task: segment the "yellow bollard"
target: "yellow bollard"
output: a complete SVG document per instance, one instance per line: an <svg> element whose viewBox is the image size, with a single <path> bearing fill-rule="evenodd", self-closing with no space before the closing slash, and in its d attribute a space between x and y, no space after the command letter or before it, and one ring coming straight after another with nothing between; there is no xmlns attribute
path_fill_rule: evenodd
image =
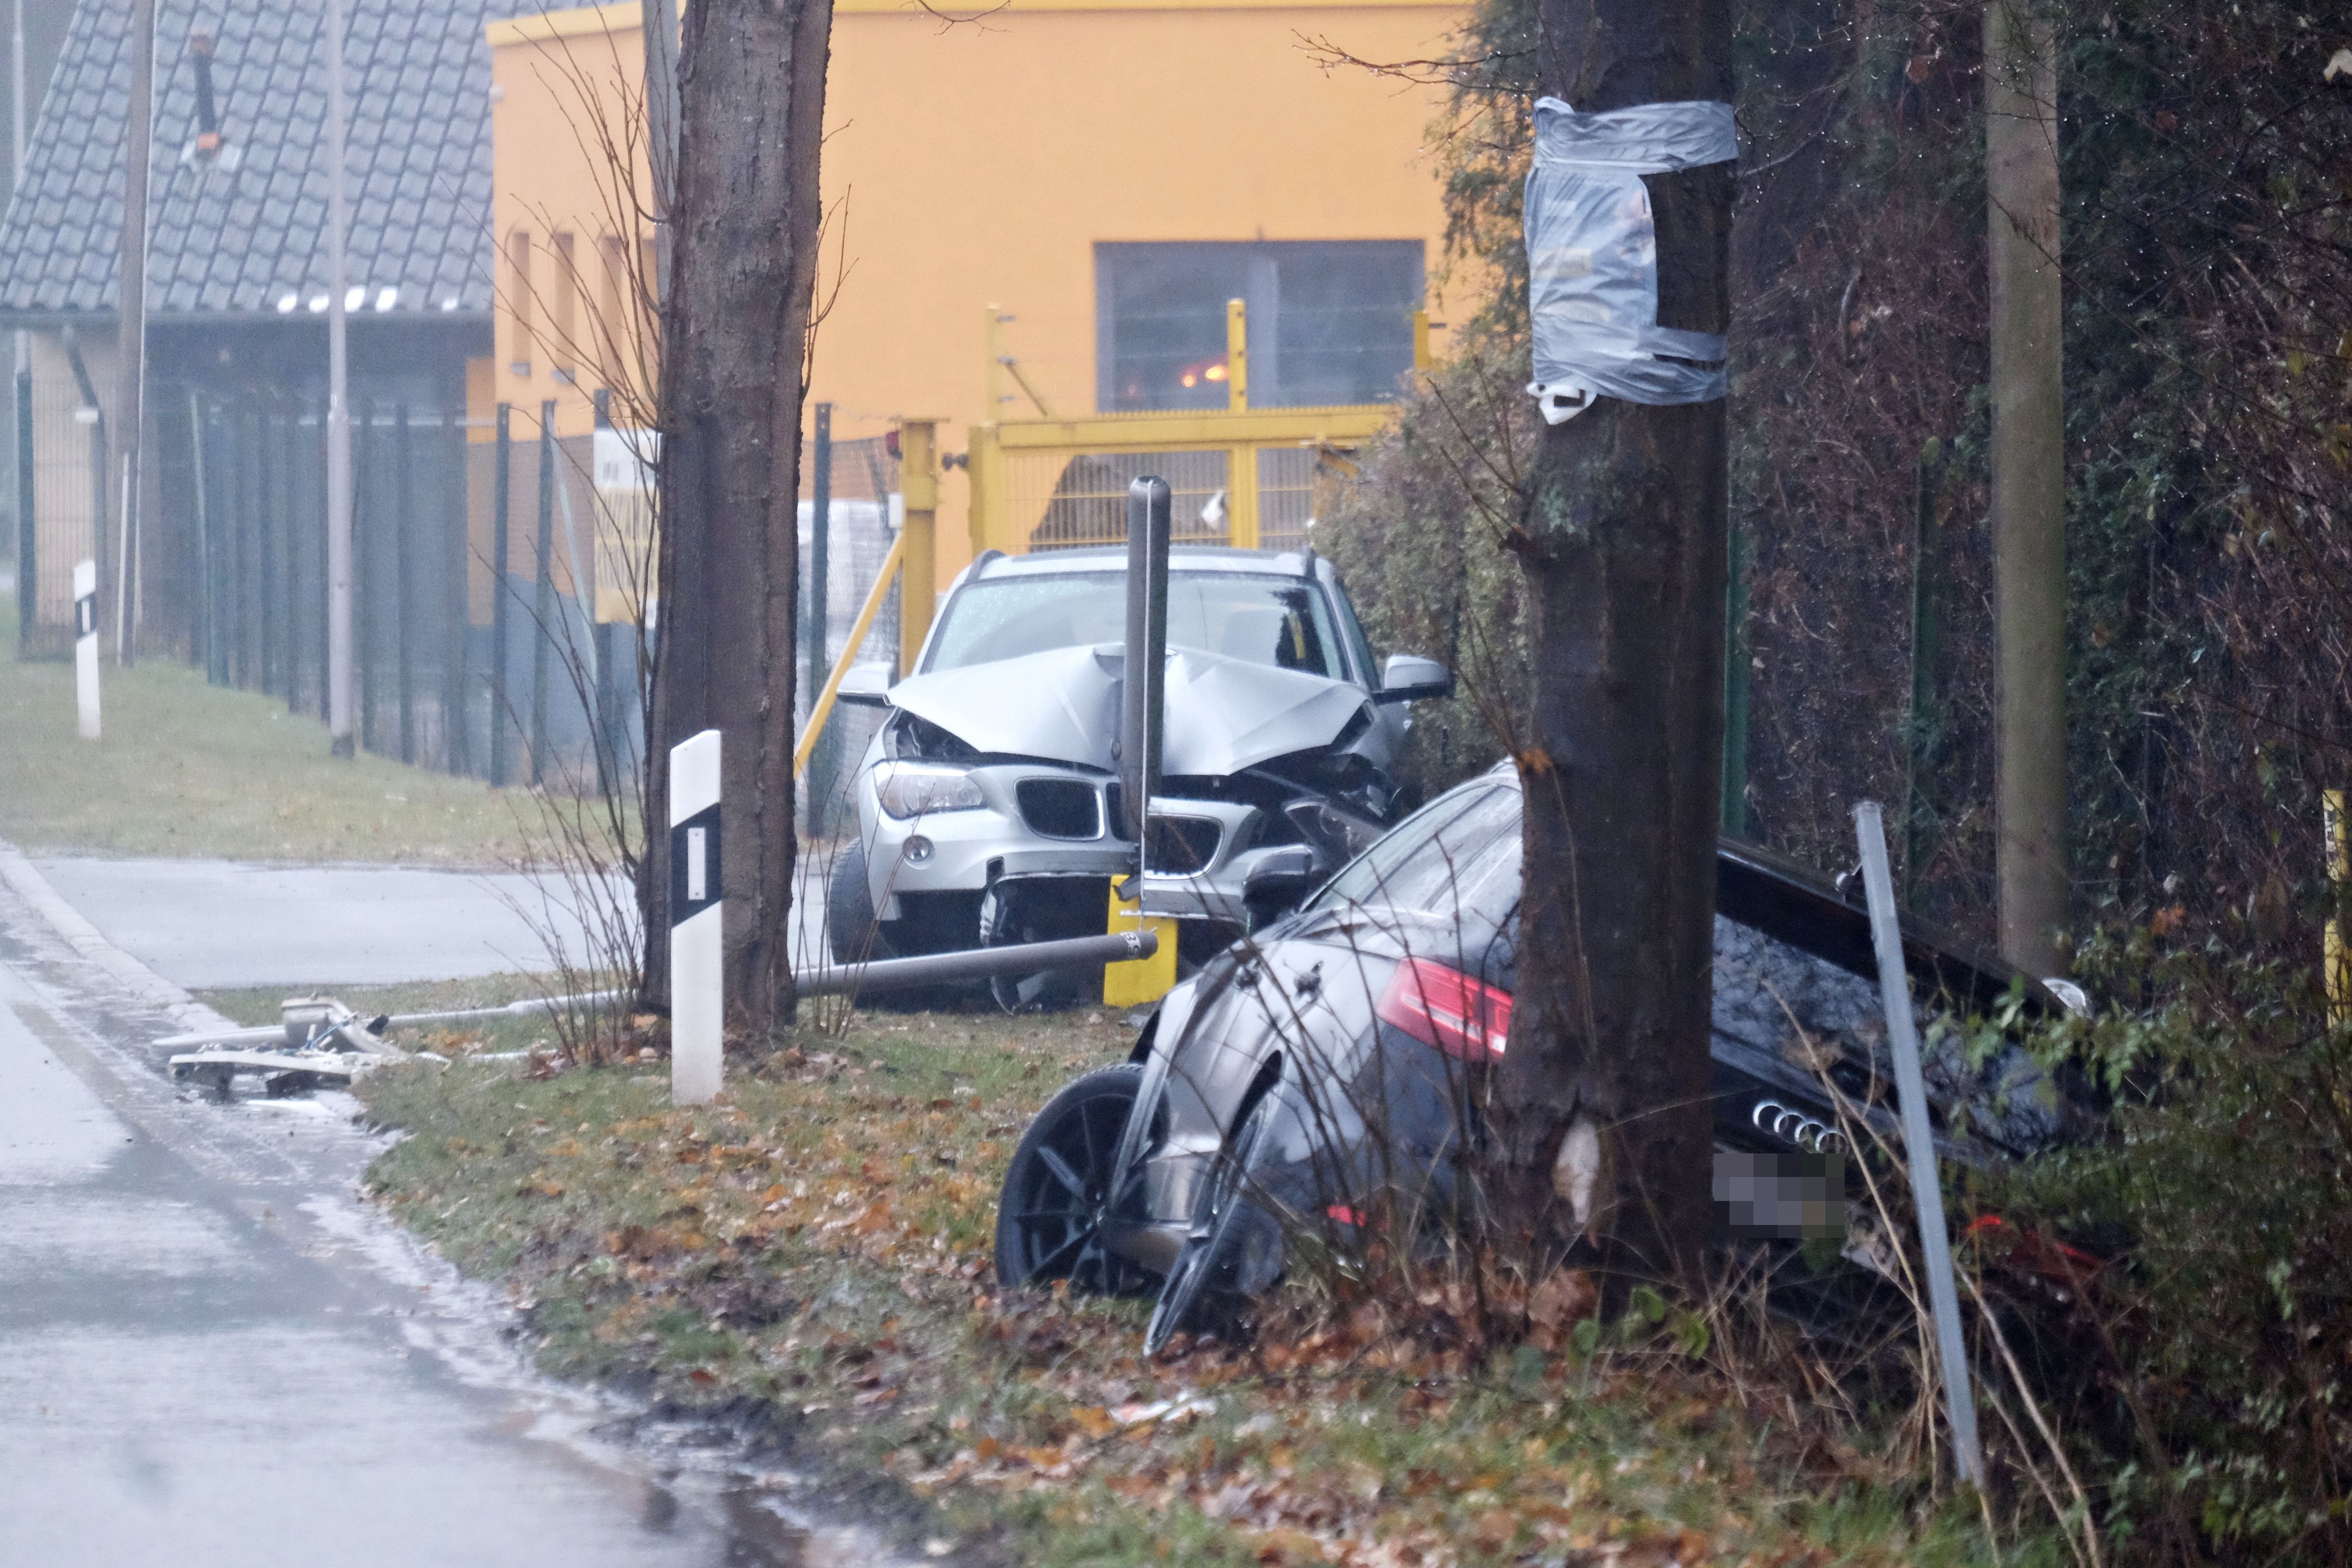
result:
<svg viewBox="0 0 2352 1568"><path fill-rule="evenodd" d="M2330 911L2324 929L2323 968L2329 1026L2339 1026L2352 1020L2352 954L2348 954L2341 926L2341 907L2352 878L2352 830L2347 830L2343 790L2323 791L2323 832L2327 879L2330 891Z"/></svg>
<svg viewBox="0 0 2352 1568"><path fill-rule="evenodd" d="M1176 982L1177 923L1172 918L1142 915L1139 878L1113 878L1110 887L1108 931L1111 934L1147 929L1158 935L1158 951L1150 958L1108 963L1104 970L1103 994L1106 1005L1116 1007L1148 1005L1165 996ZM1133 885L1136 898L1122 899L1122 890Z"/></svg>
<svg viewBox="0 0 2352 1568"><path fill-rule="evenodd" d="M1246 304L1243 299L1228 300L1226 315L1227 341L1226 372L1229 411L1241 412L1249 409Z"/></svg>
<svg viewBox="0 0 2352 1568"><path fill-rule="evenodd" d="M937 597L935 533L940 479L936 464L936 419L902 418L899 425L900 483L904 513L900 542L903 549L903 574L901 589L899 674L911 674L932 620Z"/></svg>

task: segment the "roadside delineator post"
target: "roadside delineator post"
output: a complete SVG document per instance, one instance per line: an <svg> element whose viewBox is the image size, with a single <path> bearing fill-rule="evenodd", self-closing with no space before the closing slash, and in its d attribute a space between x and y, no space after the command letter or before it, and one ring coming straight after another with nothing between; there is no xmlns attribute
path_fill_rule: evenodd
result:
<svg viewBox="0 0 2352 1568"><path fill-rule="evenodd" d="M937 460L937 420L902 417L898 431L903 517L900 532L904 575L901 581L899 673L913 674L935 613L937 598L935 531L940 486Z"/></svg>
<svg viewBox="0 0 2352 1568"><path fill-rule="evenodd" d="M1969 1369L1966 1354L1912 1003L1880 805L1864 801L1854 811L1863 873L1909 1170L1958 1479L1979 1489L1984 1483Z"/></svg>
<svg viewBox="0 0 2352 1568"><path fill-rule="evenodd" d="M97 740L100 734L97 576L95 560L78 562L73 570L74 607L76 637L76 685L79 736L86 740Z"/></svg>
<svg viewBox="0 0 2352 1568"><path fill-rule="evenodd" d="M701 731L671 749L669 772L670 962L672 1092L675 1104L700 1104L717 1097L722 1083L724 1004L720 836L720 731L715 729Z"/></svg>

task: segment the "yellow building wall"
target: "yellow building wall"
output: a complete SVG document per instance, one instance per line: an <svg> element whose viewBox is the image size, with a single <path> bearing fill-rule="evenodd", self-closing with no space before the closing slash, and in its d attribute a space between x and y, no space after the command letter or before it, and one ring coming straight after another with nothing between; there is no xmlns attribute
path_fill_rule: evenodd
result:
<svg viewBox="0 0 2352 1568"><path fill-rule="evenodd" d="M1021 0L959 24L901 0L844 0L835 6L821 175L828 214L816 296L822 308L810 400L833 402L837 438L877 434L901 417L939 417L942 448L961 451L969 426L989 417L987 306L1007 314L1001 342L1056 416L1094 411L1096 371L1094 253L1097 242L1422 239L1434 272L1443 222L1436 171L1423 141L1443 110L1440 93L1346 67L1327 69L1303 40L1323 40L1368 61L1428 58L1444 47L1460 5L1402 0L1244 4L1230 0ZM591 363L591 314L613 298L610 238L639 243L603 150L637 101L643 58L635 4L491 24L498 312L493 396L515 405L518 437L552 397L564 435L589 427L588 389L618 371ZM941 487L938 570L942 586L968 559L966 479L952 470ZM565 310L581 360L571 385L554 376ZM1036 417L1038 411L1007 378L1002 417ZM551 236L572 236L569 279ZM527 290L514 264L527 252L532 269Z"/></svg>

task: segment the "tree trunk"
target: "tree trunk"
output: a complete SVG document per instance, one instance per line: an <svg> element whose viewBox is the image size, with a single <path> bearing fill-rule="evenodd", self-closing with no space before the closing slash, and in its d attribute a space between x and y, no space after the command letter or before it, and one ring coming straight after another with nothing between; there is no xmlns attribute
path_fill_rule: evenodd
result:
<svg viewBox="0 0 2352 1568"><path fill-rule="evenodd" d="M2039 976L2063 972L2058 936L2066 921L2069 891L2066 845L2064 439L2054 32L2050 20L2016 0L1992 0L1987 8L1985 43L1991 379L1990 459L1998 683L1997 865L2000 946L2009 961Z"/></svg>
<svg viewBox="0 0 2352 1568"><path fill-rule="evenodd" d="M648 727L647 985L655 1000L667 999L667 749L707 727L722 731L721 883L726 901L726 976L730 1018L757 1050L793 1015L793 991L788 937L795 847L793 769L799 433L820 209L818 173L831 0L700 0L687 8L679 65L680 142L669 228L673 244L662 349L661 526L656 669Z"/></svg>
<svg viewBox="0 0 2352 1568"><path fill-rule="evenodd" d="M1690 1279L1711 1229L1709 1033L1716 831L1720 789L1727 518L1726 410L1722 402L1651 407L1603 397L1578 417L1545 431L1519 545L1530 591L1535 683L1528 742L1518 760L1525 793L1525 890L1514 1032L1503 1075L1501 1202L1511 1241L1543 1260L1584 1237L1613 1278ZM1730 23L1726 0L1543 0L1539 49L1544 88L1582 111L1731 97ZM1729 164L1646 178L1656 227L1661 326L1721 333L1728 322Z"/></svg>

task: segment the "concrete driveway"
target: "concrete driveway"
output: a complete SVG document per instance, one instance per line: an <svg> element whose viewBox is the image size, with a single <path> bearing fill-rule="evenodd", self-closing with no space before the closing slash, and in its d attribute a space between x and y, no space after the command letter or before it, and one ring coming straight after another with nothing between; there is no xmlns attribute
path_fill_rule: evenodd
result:
<svg viewBox="0 0 2352 1568"><path fill-rule="evenodd" d="M188 987L378 985L550 969L547 932L553 932L577 961L589 955L583 921L565 889L516 874L456 872L378 866L288 867L212 860L112 859L55 857L32 861L58 894L110 941L173 983Z"/></svg>
<svg viewBox="0 0 2352 1568"><path fill-rule="evenodd" d="M112 943L173 984L194 989L382 985L551 970L551 932L579 968L603 967L588 933L612 924L593 908L583 911L562 883L513 873L473 873L369 865L299 867L211 860L123 859L51 856L27 858L60 897ZM824 961L824 884L830 856L803 859L793 911L793 952L803 965ZM616 882L602 902L605 910L634 908L633 895Z"/></svg>

